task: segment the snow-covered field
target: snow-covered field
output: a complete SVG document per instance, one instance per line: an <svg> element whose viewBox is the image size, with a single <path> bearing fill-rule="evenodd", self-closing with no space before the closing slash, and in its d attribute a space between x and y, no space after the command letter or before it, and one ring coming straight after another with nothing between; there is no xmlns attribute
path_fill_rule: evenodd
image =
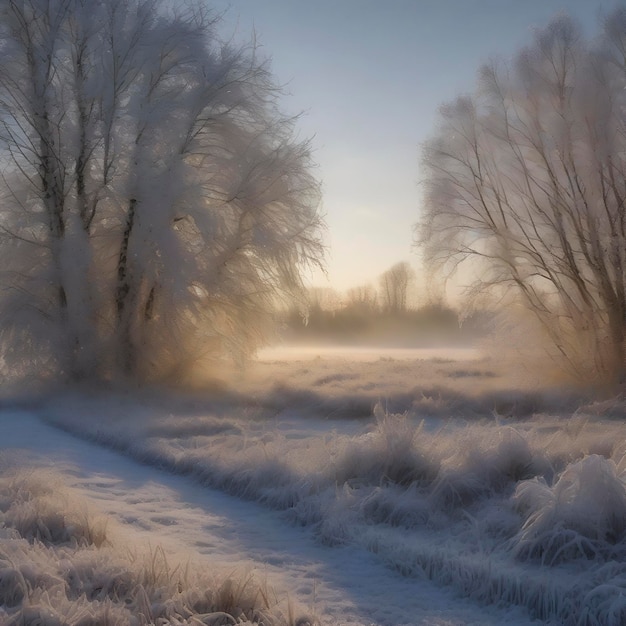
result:
<svg viewBox="0 0 626 626"><path fill-rule="evenodd" d="M476 353L376 353L363 358L315 349L302 354L266 352L260 361L210 393L167 394L159 391L66 390L6 406L0 414L0 522L0 622L10 624L230 624L234 623L360 625L625 624L626 612L626 406L619 397L600 403L570 392L541 389L532 378Z"/></svg>

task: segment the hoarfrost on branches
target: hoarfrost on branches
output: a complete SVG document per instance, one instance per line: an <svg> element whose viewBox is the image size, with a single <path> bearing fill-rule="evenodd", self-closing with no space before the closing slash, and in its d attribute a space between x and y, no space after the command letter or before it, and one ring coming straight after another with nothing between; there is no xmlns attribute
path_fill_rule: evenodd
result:
<svg viewBox="0 0 626 626"><path fill-rule="evenodd" d="M453 271L471 261L472 267L468 288L472 295L490 293L498 302L521 303L541 325L545 345L552 343L554 356L582 379L623 380L626 370L626 236L624 134L624 38L626 19L622 8L607 17L603 34L593 45L585 40L574 20L562 14L536 33L534 43L519 52L511 65L496 61L482 67L474 95L461 97L441 107L439 128L424 148L425 186L425 214L419 226L418 238L432 267Z"/></svg>
<svg viewBox="0 0 626 626"><path fill-rule="evenodd" d="M184 377L202 361L225 355L245 356L260 344L274 299L299 291L302 267L320 263L323 252L318 184L311 172L310 144L297 138L294 119L284 115L278 107L279 90L253 45L238 48L221 42L216 31L220 22L198 7L186 13L170 13L153 0L105 0L95 3L84 0L1 0L0 38L4 59L0 72L0 134L3 177L0 227L2 344L5 361L18 370L56 373L71 377L123 375L141 378Z"/></svg>

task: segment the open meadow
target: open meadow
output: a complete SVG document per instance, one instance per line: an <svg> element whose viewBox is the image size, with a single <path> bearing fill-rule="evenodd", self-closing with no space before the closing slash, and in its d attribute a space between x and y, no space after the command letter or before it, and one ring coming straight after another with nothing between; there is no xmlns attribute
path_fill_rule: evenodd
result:
<svg viewBox="0 0 626 626"><path fill-rule="evenodd" d="M259 360L206 393L171 394L154 390L73 389L5 403L1 418L2 440L0 615L6 624L377 624L524 624L619 625L626 619L626 404L620 396L595 402L578 390L548 391L475 349L415 350L281 348L262 352Z"/></svg>

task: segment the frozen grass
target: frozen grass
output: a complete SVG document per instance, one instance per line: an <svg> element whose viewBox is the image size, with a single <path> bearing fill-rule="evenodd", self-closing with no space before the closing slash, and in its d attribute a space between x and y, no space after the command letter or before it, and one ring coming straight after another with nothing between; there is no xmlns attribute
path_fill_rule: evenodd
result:
<svg viewBox="0 0 626 626"><path fill-rule="evenodd" d="M55 477L43 474L38 470L17 473L6 470L0 485L0 520L4 527L14 528L21 537L32 543L36 541L48 545L72 545L76 547L93 546L100 547L107 543L107 519L71 502L71 496L56 484Z"/></svg>
<svg viewBox="0 0 626 626"><path fill-rule="evenodd" d="M432 483L439 471L439 463L427 450L422 448L420 438L424 423L417 424L405 414L401 415L386 413L380 404L376 404L373 411L376 423L371 432L362 437L356 438L347 443L339 461L335 465L333 477L337 483L379 485L391 483L406 486L415 484L424 485Z"/></svg>
<svg viewBox="0 0 626 626"><path fill-rule="evenodd" d="M237 377L237 390L261 405L276 410L295 407L327 417L369 417L375 403L381 402L389 413L418 412L423 416L480 418L493 413L506 417L528 417L535 413L575 410L588 396L580 391L554 384L554 376L540 367L534 371L522 370L514 363L484 356L460 361L438 358L379 358L375 360L352 360L338 357L320 356L309 360L258 361Z"/></svg>
<svg viewBox="0 0 626 626"><path fill-rule="evenodd" d="M260 624L280 626L313 623L312 617L294 618L290 607L279 607L271 590L247 574L235 575L221 579L208 573L206 566L178 560L159 546L130 547L122 538L123 532L103 516L91 511L78 496L62 486L61 477L41 472L12 472L5 469L0 485L0 622L8 626L88 626L193 625Z"/></svg>
<svg viewBox="0 0 626 626"><path fill-rule="evenodd" d="M626 556L626 486L617 474L615 463L597 455L590 455L568 466L551 488L542 477L521 482L517 487L513 499L517 508L524 512L525 522L515 541L515 554L522 559L538 559L550 565L580 558L599 560L622 559Z"/></svg>
<svg viewBox="0 0 626 626"><path fill-rule="evenodd" d="M526 607L532 616L565 624L624 624L622 594L626 595L626 566L621 563L626 553L625 426L618 420L604 418L604 412L619 411L621 399L602 405L564 393L544 393L530 387L516 389L506 377L494 376L494 363L463 363L462 372L458 363L379 361L373 364L316 361L276 365L270 388L263 391L260 378L243 380L238 393L225 400L185 399L116 394L86 398L85 394L65 394L50 399L40 411L50 423L112 447L143 462L195 477L198 481L281 510L293 521L310 527L323 544L357 543L369 549L404 574L429 577L483 603L515 604ZM442 371L453 373L442 382Z"/></svg>

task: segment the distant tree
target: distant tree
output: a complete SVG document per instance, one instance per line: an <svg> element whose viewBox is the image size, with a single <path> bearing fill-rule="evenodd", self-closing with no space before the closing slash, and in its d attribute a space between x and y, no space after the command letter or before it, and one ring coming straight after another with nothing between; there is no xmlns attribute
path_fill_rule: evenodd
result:
<svg viewBox="0 0 626 626"><path fill-rule="evenodd" d="M431 267L436 266L450 272L472 259L478 279L471 287L478 292L488 291L501 297L511 292L535 315L560 353L585 376L600 375L622 380L625 372L626 278L626 10L620 8L607 18L602 39L595 47L586 42L572 19L561 15L537 33L533 44L519 53L511 66L494 62L482 68L476 94L459 98L441 108L439 128L423 150L425 189L424 216L418 227L418 236Z"/></svg>
<svg viewBox="0 0 626 626"><path fill-rule="evenodd" d="M318 183L311 173L310 145L295 138L295 120L279 112L278 91L265 64L257 58L254 46L238 48L221 42L215 31L220 22L201 9L169 13L155 0L0 0L0 43L4 57L0 69L0 155L2 166L0 336L7 365L45 368L74 377L120 373L145 379L183 373L208 356L249 353L259 344L276 296L302 289L300 268L320 262L323 253Z"/></svg>
<svg viewBox="0 0 626 626"><path fill-rule="evenodd" d="M407 310L407 299L409 287L415 277L415 273L408 262L399 262L383 273L380 277L380 289L381 305L384 311L395 313L399 313Z"/></svg>
<svg viewBox="0 0 626 626"><path fill-rule="evenodd" d="M339 292L332 288L322 287L309 287L306 293L306 319L307 323L313 324L323 318L327 318L333 315L342 305L341 296Z"/></svg>
<svg viewBox="0 0 626 626"><path fill-rule="evenodd" d="M353 312L368 315L372 315L376 313L378 309L378 295L376 290L373 285L365 284L348 289L346 293L345 308Z"/></svg>

